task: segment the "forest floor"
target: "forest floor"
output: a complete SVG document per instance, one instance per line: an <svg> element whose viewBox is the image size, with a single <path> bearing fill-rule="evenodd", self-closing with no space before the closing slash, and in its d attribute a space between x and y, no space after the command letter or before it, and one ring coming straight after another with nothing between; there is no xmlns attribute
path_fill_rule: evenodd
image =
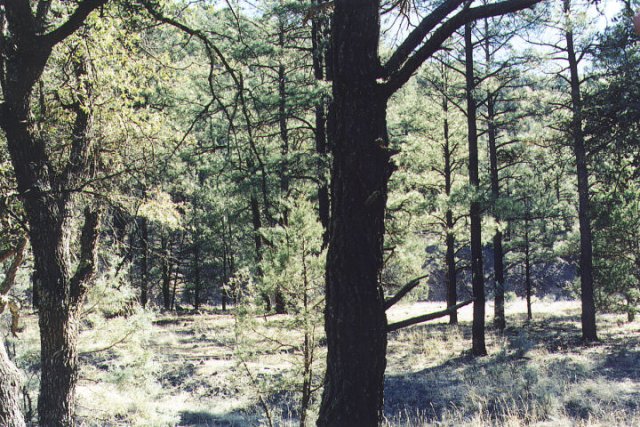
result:
<svg viewBox="0 0 640 427"><path fill-rule="evenodd" d="M527 323L524 302L517 300L507 304L507 328L502 335L489 327L487 341L489 356L475 359L469 356L471 307L461 309L459 326L450 326L445 319L390 333L385 388L385 418L388 426L489 426L493 425L580 426L640 426L640 322L626 323L622 315L600 315L598 321L600 344L585 346L580 344L579 303L538 301L533 307L534 321ZM248 323L238 323L233 316L209 310L201 314L166 315L158 313L139 313L128 318L113 318L96 325L85 319L80 345L82 366L78 392L81 426L216 426L299 425L299 394L302 333L292 328L288 316L261 316ZM13 348L18 363L26 373L28 389L34 404L37 387L37 325L32 317L25 320L26 328ZM389 312L390 321L439 310L444 304L430 302L399 305ZM314 356L315 382L319 383L326 349L320 344ZM312 420L322 390L316 390L309 416Z"/></svg>

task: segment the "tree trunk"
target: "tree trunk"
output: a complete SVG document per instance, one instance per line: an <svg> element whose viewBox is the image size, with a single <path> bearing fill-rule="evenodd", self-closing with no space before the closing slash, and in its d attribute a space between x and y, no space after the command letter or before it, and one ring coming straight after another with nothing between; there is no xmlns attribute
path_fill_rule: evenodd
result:
<svg viewBox="0 0 640 427"><path fill-rule="evenodd" d="M171 286L172 268L170 243L168 237L163 235L161 238L161 245L162 253L161 266L163 306L165 310L169 311L171 308Z"/></svg>
<svg viewBox="0 0 640 427"><path fill-rule="evenodd" d="M381 419L383 399L383 380L386 363L386 319L383 294L379 279L383 263L384 214L387 196L387 184L392 172L386 125L386 96L376 82L376 74L380 67L377 56L379 32L378 1L356 1L336 0L332 21L331 54L335 56L332 61L333 97L330 114L334 117L329 136L333 153L330 235L326 272L326 297L325 326L328 350L325 384L317 426L377 426Z"/></svg>
<svg viewBox="0 0 640 427"><path fill-rule="evenodd" d="M504 273L503 236L501 230L496 230L493 239L494 288L494 298L495 302L494 311L494 325L501 331L505 329L506 325L504 299L504 282L505 284ZM496 204L500 196L498 166L497 149L497 130L494 123L495 117L494 97L490 93L487 102L488 134L490 165L490 173L491 189L493 208L493 214L497 223L500 224L500 216Z"/></svg>
<svg viewBox="0 0 640 427"><path fill-rule="evenodd" d="M257 274L258 276L262 276L262 271L260 267L260 263L262 260L262 246L263 240L260 234L260 229L262 226L260 214L260 210L258 200L255 194L251 194L250 205L252 216L252 222L254 230L254 241L256 254ZM270 313L271 310L271 301L269 295L261 291L261 297L265 304L265 310Z"/></svg>
<svg viewBox="0 0 640 427"><path fill-rule="evenodd" d="M4 427L25 427L25 421L19 404L19 400L22 378L19 371L8 357L5 347L4 342L0 342L0 425Z"/></svg>
<svg viewBox="0 0 640 427"><path fill-rule="evenodd" d="M571 132L573 139L576 164L578 187L578 208L580 236L580 266L582 319L582 337L585 342L597 341L595 304L594 300L593 277L592 233L590 219L589 194L589 180L586 151L582 123L582 102L578 69L578 62L575 50L571 27L565 32L570 75L572 108ZM571 0L564 0L564 10L566 14L571 14Z"/></svg>
<svg viewBox="0 0 640 427"><path fill-rule="evenodd" d="M469 182L474 192L470 205L470 209L472 288L474 300L473 309L472 342L472 355L477 356L482 356L487 354L485 343L485 298L481 230L481 209L479 199L480 185L478 167L478 142L476 118L476 103L474 95L475 87L472 35L472 24L465 24L466 87L469 154Z"/></svg>
<svg viewBox="0 0 640 427"><path fill-rule="evenodd" d="M328 184L325 177L326 169L325 163L328 152L327 146L326 121L326 101L323 96L317 103L315 107L315 132L314 132L316 152L318 156L318 160L317 173L319 181L317 193L318 203L319 218L324 230L323 237L323 248L328 245L329 233L329 228L330 208ZM315 17L312 22L312 43L313 65L314 77L319 82L325 80L325 60L326 54L324 46L323 27L323 20L319 17ZM322 0L314 0L317 5L322 4Z"/></svg>
<svg viewBox="0 0 640 427"><path fill-rule="evenodd" d="M450 307L457 305L457 289L455 251L454 223L452 210L448 208L446 212L446 253L445 257L446 267L447 306ZM448 114L448 102L446 94L443 97L443 104L444 118L443 122L444 138L445 142L443 147L445 164L444 166L445 192L447 196L451 196L452 184L452 158L453 152L450 141ZM457 310L453 310L449 317L449 323L453 325L458 323Z"/></svg>
<svg viewBox="0 0 640 427"><path fill-rule="evenodd" d="M146 218L142 217L140 221L141 238L140 236L141 264L140 301L141 307L146 308L148 301L149 269L149 261L148 257L149 251L149 239L148 222Z"/></svg>
<svg viewBox="0 0 640 427"><path fill-rule="evenodd" d="M525 249L524 247L525 255L525 281L526 291L527 313L527 319L532 321L532 304L531 300L533 291L532 290L531 274L530 257L530 248L529 225L530 221L529 216L530 215L528 203L528 199L524 202L526 203L525 222Z"/></svg>
<svg viewBox="0 0 640 427"><path fill-rule="evenodd" d="M193 263L194 271L194 309L199 311L201 304L202 294L201 271L201 264L200 243L196 240L194 247L194 265Z"/></svg>

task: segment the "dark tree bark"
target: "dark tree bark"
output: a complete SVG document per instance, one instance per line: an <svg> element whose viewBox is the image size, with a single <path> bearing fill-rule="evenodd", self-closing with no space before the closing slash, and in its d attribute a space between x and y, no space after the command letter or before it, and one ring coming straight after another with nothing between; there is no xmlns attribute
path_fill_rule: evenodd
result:
<svg viewBox="0 0 640 427"><path fill-rule="evenodd" d="M278 118L281 144L280 177L280 188L281 200L286 200L288 196L290 187L289 154L289 137L287 100L287 70L285 64L280 63L278 67ZM277 314L284 314L287 312L285 296L281 288L277 286L274 293L274 309ZM286 18L283 11L280 11L278 17L278 44L281 49L285 49L285 44ZM286 202L281 207L282 225L288 225L289 211Z"/></svg>
<svg viewBox="0 0 640 427"><path fill-rule="evenodd" d="M574 43L573 33L570 27L565 33L570 76L572 117L571 122L571 135L573 139L578 185L578 208L580 236L580 268L582 313L581 317L582 327L582 339L587 342L597 341L596 318L593 284L593 258L592 233L590 219L589 194L589 177L583 127L582 123L583 119L582 102L578 64ZM564 10L566 14L571 14L571 0L564 0Z"/></svg>
<svg viewBox="0 0 640 427"><path fill-rule="evenodd" d="M503 238L501 230L496 230L493 239L494 290L494 298L495 302L494 311L494 324L496 328L502 331L506 328L504 297L505 288L503 243ZM496 206L497 201L500 195L497 148L497 130L495 124L495 108L493 95L489 94L487 101L488 135L490 166L490 171L491 191L493 206L493 214L496 222L500 223L500 216Z"/></svg>
<svg viewBox="0 0 640 427"><path fill-rule="evenodd" d="M455 250L454 223L452 210L448 208L445 215L446 227L446 253L445 257L446 269L447 306L450 307L457 305L457 282L456 271ZM452 162L453 151L450 139L448 114L449 108L449 103L445 92L443 96L443 104L444 118L443 122L444 138L443 152L445 162L444 166L445 192L447 196L451 196L453 171ZM449 316L449 323L453 325L458 323L457 310L452 310Z"/></svg>
<svg viewBox="0 0 640 427"><path fill-rule="evenodd" d="M20 195L27 217L39 298L39 320L41 339L41 383L38 403L39 425L50 427L74 425L73 408L77 371L77 316L88 285L95 271L96 243L98 235L99 215L90 209L85 212L78 266L73 271L70 240L74 230L71 220L76 206L71 191L90 173L91 141L89 134L91 118L89 105L83 105L91 89L82 84L83 63L74 64L76 77L80 86L77 95L79 99L73 109L75 117L68 160L61 170L57 170L47 151L46 140L36 132L30 102L34 87L44 70L53 47L76 31L92 11L105 4L108 0L87 0L80 3L65 22L48 33L42 33L47 19L48 2L42 2L34 16L28 0L14 0L3 3L6 15L7 31L3 36L6 42L2 46L3 77L0 125L5 135Z"/></svg>
<svg viewBox="0 0 640 427"><path fill-rule="evenodd" d="M194 297L193 304L195 310L199 310L202 303L202 292L201 269L201 252L200 243L197 238L194 244L194 257L193 262L194 284Z"/></svg>
<svg viewBox="0 0 640 427"><path fill-rule="evenodd" d="M161 285L164 309L168 311L171 310L171 283L173 263L171 261L171 245L168 237L163 235L161 238L161 277L162 283Z"/></svg>
<svg viewBox="0 0 640 427"><path fill-rule="evenodd" d="M500 196L500 184L498 158L497 138L496 115L495 107L496 99L496 94L487 88L487 125L488 143L490 163L490 179L493 216L498 224L500 223L500 216L496 205ZM505 286L504 269L503 238L502 233L498 228L493 237L493 248L494 252L493 256L494 278L494 325L498 330L503 331L506 326L504 299ZM485 53L485 61L490 73L493 59L491 52L491 47L492 39L487 18L484 21L484 42L483 46Z"/></svg>
<svg viewBox="0 0 640 427"><path fill-rule="evenodd" d="M325 175L326 173L326 158L328 154L327 137L327 133L326 100L322 97L317 103L315 107L315 127L314 131L316 153L318 154L318 168L317 173L319 181L317 193L319 218L324 230L323 237L323 247L327 246L329 242L329 225L330 211L329 188ZM311 30L312 42L313 67L314 77L319 82L325 80L325 64L326 50L324 37L326 24L325 20L321 17L314 17ZM317 5L321 5L323 0L315 0Z"/></svg>
<svg viewBox="0 0 640 427"><path fill-rule="evenodd" d="M336 1L332 22L332 56L333 99L330 114L336 118L329 135L333 153L331 192L332 203L329 247L327 257L325 328L328 348L326 379L317 426L377 426L380 419L383 400L383 380L386 363L386 319L383 293L379 281L383 259L384 214L387 195L387 183L392 171L386 125L386 96L376 82L380 65L377 54L379 33L378 1L352 1Z"/></svg>
<svg viewBox="0 0 640 427"><path fill-rule="evenodd" d="M149 272L149 231L148 220L143 217L140 220L140 250L141 254L140 265L141 272L140 283L140 303L143 308L146 308L148 301L149 279L150 281Z"/></svg>
<svg viewBox="0 0 640 427"><path fill-rule="evenodd" d="M258 270L257 272L258 276L262 276L262 272L259 265L262 260L262 253L263 239L260 233L260 228L262 227L262 223L260 213L260 208L258 200L255 194L251 194L250 205L252 216L252 222L254 230L254 240L256 255L256 262L258 266ZM267 312L271 311L271 301L269 295L262 293L261 296L265 304L265 308Z"/></svg>
<svg viewBox="0 0 640 427"><path fill-rule="evenodd" d="M474 300L473 309L472 342L472 355L477 356L482 356L487 354L485 343L485 297L481 231L481 209L478 194L480 190L480 185L478 167L478 142L476 116L476 101L474 96L475 86L472 35L472 24L468 23L465 26L465 54L467 109L468 139L469 149L469 182L474 192L470 206L471 252L472 288Z"/></svg>
<svg viewBox="0 0 640 427"><path fill-rule="evenodd" d="M531 302L533 292L531 278L530 242L529 232L530 220L530 216L529 205L528 200L525 200L525 210L526 208L524 225L525 229L524 231L525 235L525 245L524 249L525 257L525 284L526 292L527 314L527 319L532 321L532 300Z"/></svg>
<svg viewBox="0 0 640 427"><path fill-rule="evenodd" d="M386 327L385 304L379 280L383 259L384 216L388 181L393 170L386 126L386 108L388 97L404 85L425 60L435 53L451 34L467 22L487 16L494 16L530 7L539 0L509 0L494 4L464 9L448 18L450 14L463 4L463 0L447 0L421 21L394 52L385 65L381 65L378 56L380 25L378 0L335 0L328 59L333 98L329 113L328 138L333 154L331 193L330 239L327 256L325 325L328 351L325 384L317 425L322 426L377 426L381 419L383 398L383 380L386 361Z"/></svg>

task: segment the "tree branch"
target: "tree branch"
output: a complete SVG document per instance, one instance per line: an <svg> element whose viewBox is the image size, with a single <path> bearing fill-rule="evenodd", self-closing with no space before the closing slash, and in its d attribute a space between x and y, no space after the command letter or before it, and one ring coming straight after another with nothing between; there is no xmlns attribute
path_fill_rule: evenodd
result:
<svg viewBox="0 0 640 427"><path fill-rule="evenodd" d="M463 4L465 0L446 0L419 23L417 27L411 32L383 66L383 77L388 77L397 70L430 32L447 16L458 7Z"/></svg>
<svg viewBox="0 0 640 427"><path fill-rule="evenodd" d="M507 0L496 3L472 8L464 9L442 24L422 46L411 56L406 61L403 66L389 76L388 80L383 86L387 95L390 96L404 85L424 62L435 53L448 38L458 29L468 23L478 19L492 17L514 12L529 8L542 0Z"/></svg>
<svg viewBox="0 0 640 427"><path fill-rule="evenodd" d="M84 23L89 14L100 7L105 5L110 0L83 0L75 10L62 25L50 32L42 36L42 37L47 44L52 47L61 42L78 30Z"/></svg>
<svg viewBox="0 0 640 427"><path fill-rule="evenodd" d="M392 297L388 298L385 302L385 311L391 307L402 299L403 297L420 284L421 280L429 276L427 275L423 275L413 279L407 283Z"/></svg>
<svg viewBox="0 0 640 427"><path fill-rule="evenodd" d="M0 287L0 295L6 295L13 286L18 269L22 263L24 258L24 254L27 242L26 238L22 238L19 242L17 248L11 252L14 257L8 269L5 273L5 277Z"/></svg>
<svg viewBox="0 0 640 427"><path fill-rule="evenodd" d="M470 304L475 300L470 298L469 300L459 303L444 310L419 316L401 321L390 324L387 327L387 332L391 332L405 327L432 320L442 317L446 316L456 311L460 308Z"/></svg>
<svg viewBox="0 0 640 427"><path fill-rule="evenodd" d="M71 280L71 295L73 304L78 304L85 294L87 288L87 284L93 277L95 273L97 261L97 245L99 233L100 218L100 214L97 210L86 207L84 213L85 219L81 234L80 243L80 260L74 275Z"/></svg>

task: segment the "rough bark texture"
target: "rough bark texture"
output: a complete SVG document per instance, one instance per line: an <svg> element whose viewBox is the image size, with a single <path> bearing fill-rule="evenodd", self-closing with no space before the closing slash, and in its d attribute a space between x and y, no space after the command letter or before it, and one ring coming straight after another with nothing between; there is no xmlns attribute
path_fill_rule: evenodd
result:
<svg viewBox="0 0 640 427"><path fill-rule="evenodd" d="M83 81L83 63L73 63L79 87L77 92L78 102L73 106L75 121L70 139L70 152L66 165L57 171L48 155L46 138L36 131L31 112L30 99L35 85L41 76L53 47L77 30L92 11L104 4L107 0L88 0L81 2L65 22L47 34L42 34L47 16L48 6L34 15L28 0L13 0L4 4L7 25L6 42L3 46L2 59L5 74L2 83L3 102L0 106L0 125L5 135L17 183L18 191L26 213L33 252L36 286L39 296L39 320L41 339L41 385L38 403L39 425L48 427L73 426L73 400L77 378L76 321L78 309L86 293L86 287L95 270L95 249L98 225L98 213L86 211L82 235L79 265L73 273L70 240L74 230L71 221L75 205L69 189L76 188L89 171L91 148L90 128L91 120L90 111L83 103L89 95L90 89Z"/></svg>
<svg viewBox="0 0 640 427"><path fill-rule="evenodd" d="M329 135L334 157L331 188L332 199L330 238L327 260L325 325L328 349L326 380L318 421L318 426L376 426L380 422L383 399L383 380L386 363L386 319L383 294L379 281L383 258L384 214L387 195L387 184L392 171L389 152L387 148L386 111L386 99L376 82L376 74L380 67L377 54L379 31L378 1L357 1L337 0L332 20L332 39L331 43L333 90L333 101L330 113L335 119Z"/></svg>
<svg viewBox="0 0 640 427"><path fill-rule="evenodd" d="M19 403L19 398L21 390L22 375L9 358L3 341L0 341L0 426L15 427L25 427L25 421ZM16 250L9 250L0 255L0 262L4 261L13 255L14 257L7 271L5 271L5 277L3 281L0 285L0 295L3 299L0 303L0 315L7 307L11 312L13 319L12 318L11 332L15 335L17 331L17 310L10 298L6 297L14 284L16 275L24 257L26 242L23 238L19 244Z"/></svg>
<svg viewBox="0 0 640 427"><path fill-rule="evenodd" d="M472 287L474 300L473 309L472 342L472 354L476 356L482 356L487 354L485 343L485 298L481 230L481 207L476 195L474 194L470 207ZM465 33L466 82L469 156L469 182L475 192L479 192L478 151L478 142L476 118L476 101L474 96L475 86L472 35L472 24L465 24Z"/></svg>
<svg viewBox="0 0 640 427"><path fill-rule="evenodd" d="M578 186L578 191L580 242L580 266L582 319L582 335L583 341L597 341L596 318L593 284L593 262L592 233L590 219L589 194L589 179L584 134L582 124L583 119L581 90L578 69L578 61L576 55L571 27L565 32L570 75L572 110L571 130L574 146ZM564 10L567 15L571 13L571 0L564 0Z"/></svg>
<svg viewBox="0 0 640 427"><path fill-rule="evenodd" d="M0 425L4 427L25 427L25 421L19 405L20 388L22 380L21 374L9 358L6 352L4 342L0 342Z"/></svg>

